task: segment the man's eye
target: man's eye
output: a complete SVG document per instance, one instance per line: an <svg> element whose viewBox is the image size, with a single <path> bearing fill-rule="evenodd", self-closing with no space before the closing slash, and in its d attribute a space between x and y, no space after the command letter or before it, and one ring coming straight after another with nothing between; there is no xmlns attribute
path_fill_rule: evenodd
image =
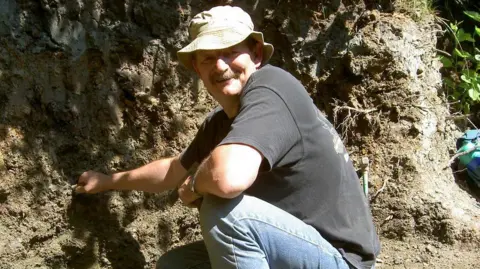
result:
<svg viewBox="0 0 480 269"><path fill-rule="evenodd" d="M207 64L212 63L214 61L214 57L205 57L202 62L202 63Z"/></svg>

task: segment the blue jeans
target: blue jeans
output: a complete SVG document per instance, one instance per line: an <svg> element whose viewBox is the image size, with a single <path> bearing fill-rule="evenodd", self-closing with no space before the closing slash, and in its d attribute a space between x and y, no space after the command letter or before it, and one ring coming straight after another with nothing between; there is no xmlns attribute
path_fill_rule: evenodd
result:
<svg viewBox="0 0 480 269"><path fill-rule="evenodd" d="M209 195L204 198L200 211L200 222L204 241L194 243L169 251L158 260L157 269L204 269L209 268L218 269L243 268L247 269L288 268L326 268L330 269L337 268L347 269L349 268L339 252L313 228L292 215L266 202L251 196L241 195L233 199L224 199Z"/></svg>

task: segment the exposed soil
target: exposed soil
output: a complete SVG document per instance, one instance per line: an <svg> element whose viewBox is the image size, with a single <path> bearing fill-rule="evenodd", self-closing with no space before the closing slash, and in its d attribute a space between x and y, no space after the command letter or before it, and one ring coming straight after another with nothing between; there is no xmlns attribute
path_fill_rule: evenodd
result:
<svg viewBox="0 0 480 269"><path fill-rule="evenodd" d="M217 4L229 3L241 6L251 14L257 27L276 48L271 63L290 71L306 86L315 102L336 125L359 168L362 156L370 159L369 184L371 206L383 248L377 268L478 268L480 240L480 198L471 193L460 177L455 178L447 164L455 149L455 138L461 134L449 115L441 87L440 66L435 57L436 35L439 29L430 16L417 23L402 14L367 9L363 3L354 4L350 1L238 1L86 0L64 1L0 0L0 151L0 269L49 268L152 268L159 256L169 249L200 238L196 211L184 207L169 193L111 192L94 195L75 195L70 187L84 170L93 169L107 173L133 168L159 158L179 153L189 143L198 125L214 104L194 75L179 65L174 53L188 42L186 26L193 14Z"/></svg>

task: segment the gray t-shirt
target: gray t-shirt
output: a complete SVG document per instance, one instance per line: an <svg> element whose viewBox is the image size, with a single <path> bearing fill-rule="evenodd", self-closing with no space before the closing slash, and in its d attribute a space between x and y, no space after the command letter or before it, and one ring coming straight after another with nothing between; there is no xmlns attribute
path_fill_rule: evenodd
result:
<svg viewBox="0 0 480 269"><path fill-rule="evenodd" d="M182 154L181 163L187 170L195 162L200 163L218 145L235 143L251 145L265 156L256 180L245 193L262 199L290 213L318 230L323 237L339 250L347 261L355 268L370 268L379 252L380 246L365 197L360 187L360 183L348 154L340 138L334 128L316 107L303 86L292 75L277 67L266 65L251 75L242 93L239 114L233 119L229 119L221 108L217 108L208 115L191 144Z"/></svg>

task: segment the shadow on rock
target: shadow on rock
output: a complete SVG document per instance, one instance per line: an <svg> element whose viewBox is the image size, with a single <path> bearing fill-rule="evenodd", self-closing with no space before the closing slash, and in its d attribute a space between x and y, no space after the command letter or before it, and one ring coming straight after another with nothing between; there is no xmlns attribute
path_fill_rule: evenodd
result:
<svg viewBox="0 0 480 269"><path fill-rule="evenodd" d="M479 208L480 206L480 187L479 187L474 183L472 179L470 179L467 172L465 168L460 165L457 165L455 162L451 167L455 181L460 188L469 194L476 199L477 205Z"/></svg>
<svg viewBox="0 0 480 269"><path fill-rule="evenodd" d="M68 221L74 230L73 240L77 239L87 245L78 247L68 246L64 248L65 253L71 255L69 262L69 268L79 269L90 268L94 264L99 264L103 267L108 266L114 269L135 268L144 268L146 264L145 258L140 250L140 245L134 237L120 225L119 215L111 212L109 202L110 198L110 194L100 194L94 195L74 194L67 212ZM105 256L95 257L99 250Z"/></svg>

